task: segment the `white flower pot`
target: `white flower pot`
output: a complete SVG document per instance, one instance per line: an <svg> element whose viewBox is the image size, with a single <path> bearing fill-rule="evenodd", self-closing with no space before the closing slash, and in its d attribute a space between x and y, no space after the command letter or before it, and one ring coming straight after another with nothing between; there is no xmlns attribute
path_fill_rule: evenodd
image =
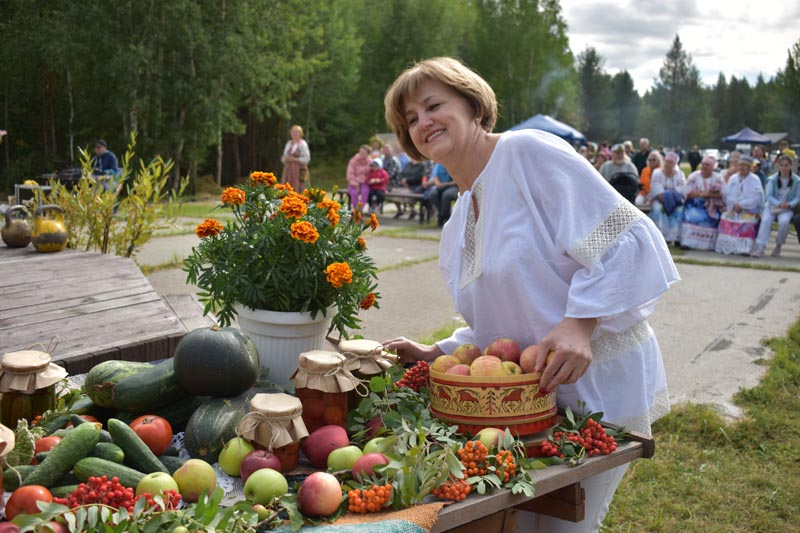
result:
<svg viewBox="0 0 800 533"><path fill-rule="evenodd" d="M290 377L298 367L298 361L300 353L324 348L326 335L334 312L329 309L326 316L319 312L314 319L309 312L283 312L251 309L240 304L234 304L238 314L237 322L241 330L252 338L257 348L262 369L269 368L268 379L280 386L285 387L290 384Z"/></svg>

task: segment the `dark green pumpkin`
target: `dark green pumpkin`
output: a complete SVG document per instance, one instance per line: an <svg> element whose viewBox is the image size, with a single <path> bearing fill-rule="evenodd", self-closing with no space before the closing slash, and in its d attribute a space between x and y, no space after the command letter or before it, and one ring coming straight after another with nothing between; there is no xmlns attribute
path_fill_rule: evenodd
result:
<svg viewBox="0 0 800 533"><path fill-rule="evenodd" d="M217 461L225 443L236 435L236 427L249 410L249 401L252 395L246 393L234 398L211 398L207 400L196 409L187 423L184 435L184 446L191 457L204 460L212 464Z"/></svg>
<svg viewBox="0 0 800 533"><path fill-rule="evenodd" d="M193 330L180 340L173 356L175 373L180 386L191 394L198 396L233 397L242 393L254 385L258 377L260 369L257 351L252 340L239 330L231 327L222 328L215 326L210 328L201 328Z"/></svg>

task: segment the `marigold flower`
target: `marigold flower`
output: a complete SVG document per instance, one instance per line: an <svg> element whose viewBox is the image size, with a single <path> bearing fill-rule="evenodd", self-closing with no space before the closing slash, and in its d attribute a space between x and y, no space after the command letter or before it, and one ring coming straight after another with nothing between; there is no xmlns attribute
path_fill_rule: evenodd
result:
<svg viewBox="0 0 800 533"><path fill-rule="evenodd" d="M337 262L330 265L325 269L326 279L335 288L341 288L346 283L352 283L352 271L346 262Z"/></svg>
<svg viewBox="0 0 800 533"><path fill-rule="evenodd" d="M295 194L287 194L283 199L279 208L280 211L283 212L286 218L299 218L304 215L307 211L306 203L301 195Z"/></svg>
<svg viewBox="0 0 800 533"><path fill-rule="evenodd" d="M331 209L329 209L326 215L327 220L328 219L332 226L336 226L339 222L340 221L340 217L339 213L335 210Z"/></svg>
<svg viewBox="0 0 800 533"><path fill-rule="evenodd" d="M379 223L377 217L373 212L370 216L369 224L373 232L379 227Z"/></svg>
<svg viewBox="0 0 800 533"><path fill-rule="evenodd" d="M361 301L359 305L361 309L366 310L370 309L374 304L376 300L376 297L374 293L370 292Z"/></svg>
<svg viewBox="0 0 800 533"><path fill-rule="evenodd" d="M221 200L223 204L228 205L241 205L245 202L246 196L245 191L235 187L227 187L223 192L221 196Z"/></svg>
<svg viewBox="0 0 800 533"><path fill-rule="evenodd" d="M308 243L315 243L319 237L319 234L315 227L309 221L300 221L292 224L290 228L290 232L292 237L297 240Z"/></svg>
<svg viewBox="0 0 800 533"><path fill-rule="evenodd" d="M316 204L318 208L325 209L332 209L338 212L341 208L341 204L338 202L330 198L325 198Z"/></svg>
<svg viewBox="0 0 800 533"><path fill-rule="evenodd" d="M262 172L256 171L251 173L250 177L250 181L251 185L264 185L271 186L277 184L277 178L273 173L269 172Z"/></svg>
<svg viewBox="0 0 800 533"><path fill-rule="evenodd" d="M357 246L358 249L362 251L366 250L367 246L366 240L362 237L358 237L356 242Z"/></svg>
<svg viewBox="0 0 800 533"><path fill-rule="evenodd" d="M294 190L290 183L279 183L274 186L275 190L284 191L288 191L290 192Z"/></svg>
<svg viewBox="0 0 800 533"><path fill-rule="evenodd" d="M196 235L200 238L213 237L219 234L225 227L218 221L214 219L207 219L198 225L195 230Z"/></svg>

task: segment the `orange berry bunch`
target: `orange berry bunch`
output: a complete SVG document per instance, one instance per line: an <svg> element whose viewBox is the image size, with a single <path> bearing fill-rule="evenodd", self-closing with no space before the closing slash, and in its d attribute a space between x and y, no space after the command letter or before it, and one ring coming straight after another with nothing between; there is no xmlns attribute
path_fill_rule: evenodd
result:
<svg viewBox="0 0 800 533"><path fill-rule="evenodd" d="M348 511L355 513L362 514L381 511L391 498L391 485L387 484L380 486L374 485L368 489L353 489L348 492Z"/></svg>
<svg viewBox="0 0 800 533"><path fill-rule="evenodd" d="M421 389L429 387L430 364L424 361L418 361L415 365L407 369L401 379L397 381L396 385L399 387L407 387L417 392Z"/></svg>
<svg viewBox="0 0 800 533"><path fill-rule="evenodd" d="M588 418L581 429L568 432L558 431L553 433L552 441L545 441L542 445L542 453L546 456L558 456L563 459L567 456L578 455L570 452L574 450L578 452L580 448L585 449L588 456L606 455L615 451L617 447L614 437L606 433L605 429L596 420Z"/></svg>
<svg viewBox="0 0 800 533"><path fill-rule="evenodd" d="M467 477L476 476L482 476L488 473L485 463L488 451L484 443L480 441L475 441L471 440L466 442L463 448L457 451L458 456L465 469L465 474Z"/></svg>
<svg viewBox="0 0 800 533"><path fill-rule="evenodd" d="M495 455L498 464L496 468L496 474L501 480L503 484L507 483L517 474L517 466L515 460L511 451L507 450L502 450Z"/></svg>
<svg viewBox="0 0 800 533"><path fill-rule="evenodd" d="M451 480L432 490L432 494L438 498L447 500L458 501L464 500L473 488L463 480Z"/></svg>

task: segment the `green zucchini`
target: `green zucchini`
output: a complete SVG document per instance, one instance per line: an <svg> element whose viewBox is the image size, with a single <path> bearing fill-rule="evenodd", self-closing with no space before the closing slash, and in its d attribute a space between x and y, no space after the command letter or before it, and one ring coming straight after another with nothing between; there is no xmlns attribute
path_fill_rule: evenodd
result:
<svg viewBox="0 0 800 533"><path fill-rule="evenodd" d="M206 401L199 407L195 411L187 424L184 434L184 444L186 449L191 457L202 459L212 464L217 461L219 455L225 443L236 435L236 428L238 424L248 411L250 395L246 393L235 398L212 398Z"/></svg>
<svg viewBox="0 0 800 533"><path fill-rule="evenodd" d="M38 463L42 463L50 453L49 451L44 451L42 452L38 452L34 454L34 458Z"/></svg>
<svg viewBox="0 0 800 533"><path fill-rule="evenodd" d="M175 376L173 359L168 359L163 362L143 371L120 380L113 389L111 403L116 409L134 412L149 411L170 404L187 397L188 393L181 388Z"/></svg>
<svg viewBox="0 0 800 533"><path fill-rule="evenodd" d="M165 467L136 433L125 423L112 417L108 422L108 429L113 439L114 443L120 447L124 452L125 458L124 464L146 474L152 473L158 471L168 473L168 471Z"/></svg>
<svg viewBox="0 0 800 533"><path fill-rule="evenodd" d="M83 424L76 427L65 435L62 439L50 452L45 461L40 464L33 472L24 479L22 485L42 485L46 487L54 486L55 481L71 470L77 461L89 454L99 440L100 429L94 424Z"/></svg>
<svg viewBox="0 0 800 533"><path fill-rule="evenodd" d="M44 432L46 436L48 436L59 430L65 429L69 421L69 417L65 415L57 415L55 416L49 417L45 420L41 422L40 426Z"/></svg>
<svg viewBox="0 0 800 533"><path fill-rule="evenodd" d="M70 412L75 414L84 415L90 415L98 418L101 422L107 419L113 414L113 410L95 404L88 396L84 394L74 401L70 407Z"/></svg>
<svg viewBox="0 0 800 533"><path fill-rule="evenodd" d="M112 403L112 398L113 392L118 382L127 377L149 369L152 365L147 363L113 360L108 360L100 363L91 368L87 374L83 387L84 391L94 404L103 407L114 407Z"/></svg>
<svg viewBox="0 0 800 533"><path fill-rule="evenodd" d="M171 475L188 461L188 459L176 456L169 456L163 455L158 458L165 466L168 470Z"/></svg>
<svg viewBox="0 0 800 533"><path fill-rule="evenodd" d="M34 465L22 465L14 467L5 466L3 469L2 480L3 478L3 487L6 492L12 492L20 486L25 477L35 470L38 467Z"/></svg>
<svg viewBox="0 0 800 533"><path fill-rule="evenodd" d="M75 426L69 426L71 427L66 427L55 431L51 434L48 436L56 436L62 438L73 431L74 427Z"/></svg>
<svg viewBox="0 0 800 533"><path fill-rule="evenodd" d="M145 474L129 467L96 457L87 457L78 461L74 466L73 471L77 478L83 482L87 481L89 477L93 476L97 477L105 475L110 479L114 477L118 477L120 482L123 486L135 489Z"/></svg>
<svg viewBox="0 0 800 533"><path fill-rule="evenodd" d="M62 498L67 498L78 488L78 484L72 484L68 485L60 485L49 489L53 497Z"/></svg>
<svg viewBox="0 0 800 533"><path fill-rule="evenodd" d="M124 462L125 455L123 450L118 445L111 443L99 442L93 449L89 456L98 457L120 464Z"/></svg>

